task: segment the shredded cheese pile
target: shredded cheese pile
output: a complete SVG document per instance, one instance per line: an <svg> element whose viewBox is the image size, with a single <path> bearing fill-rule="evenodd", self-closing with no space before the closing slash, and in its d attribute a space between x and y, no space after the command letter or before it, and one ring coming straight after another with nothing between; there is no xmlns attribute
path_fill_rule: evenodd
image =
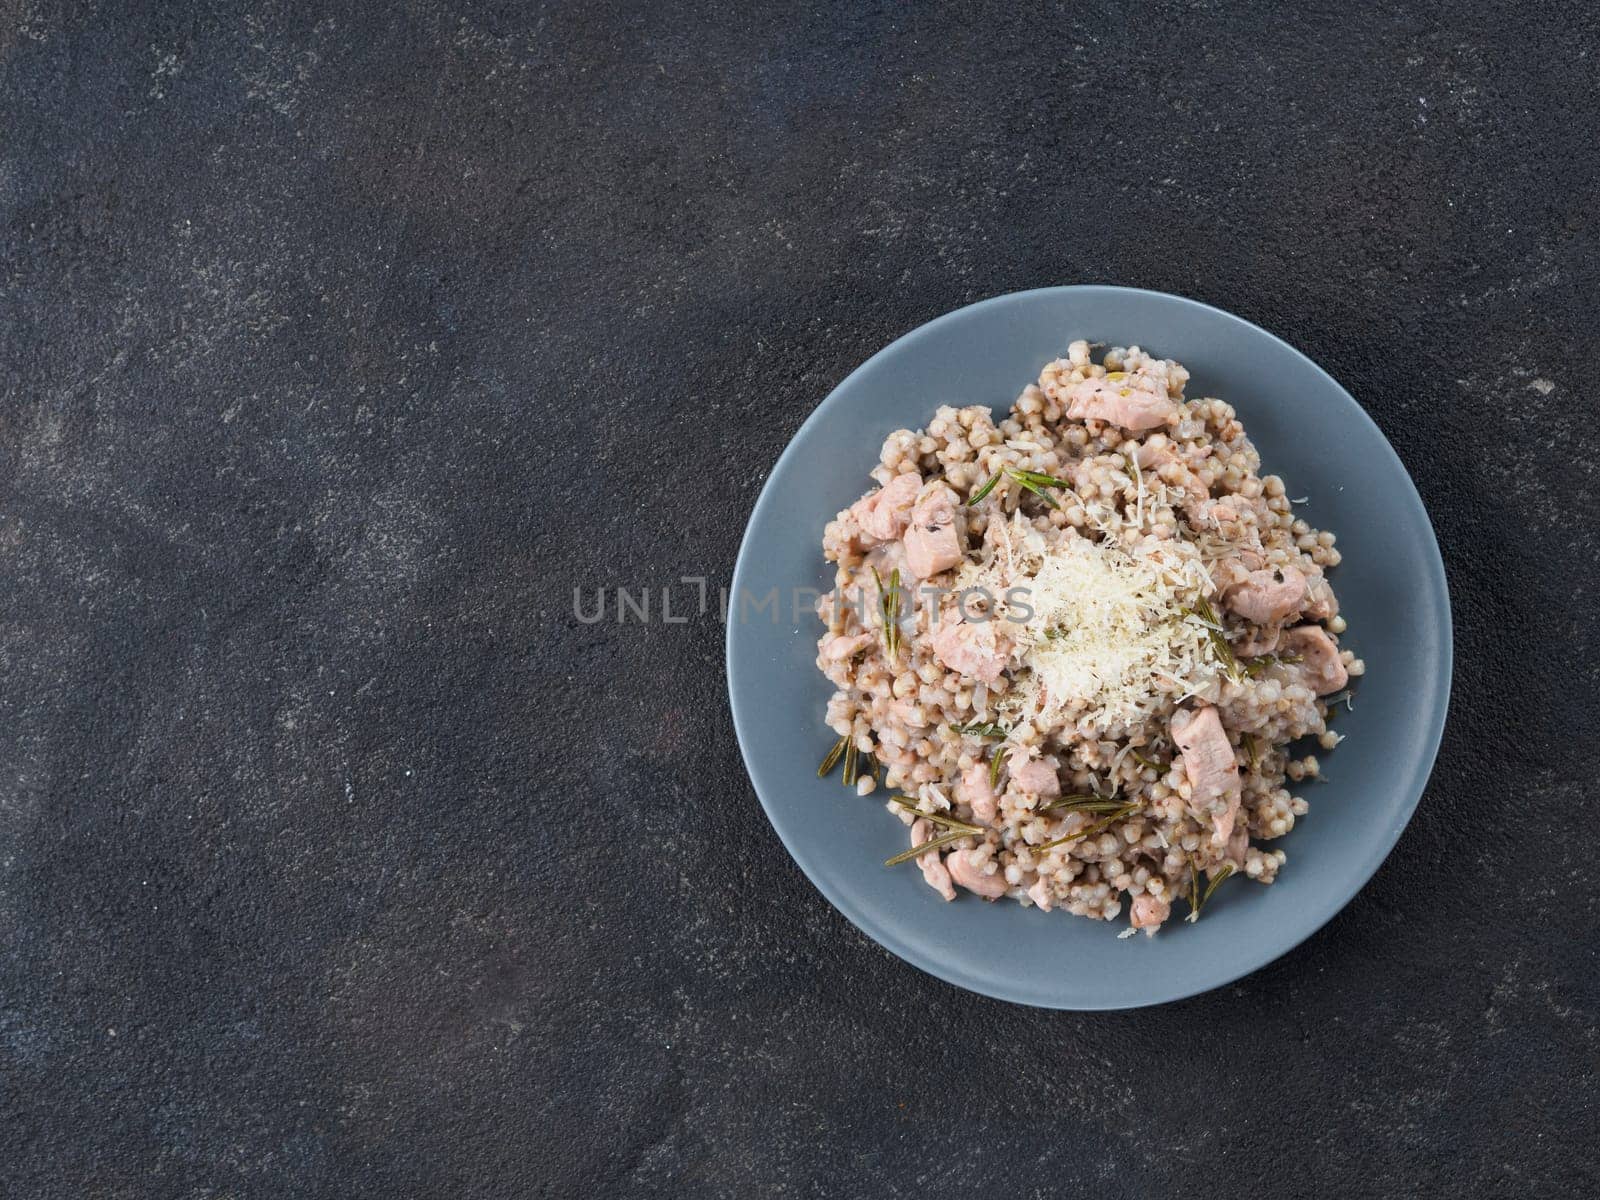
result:
<svg viewBox="0 0 1600 1200"><path fill-rule="evenodd" d="M1188 613L1198 597L1210 590L1211 582L1196 548L1180 542L1145 538L1130 548L1111 538L1101 542L1070 536L1047 550L1037 543L1010 557L1009 585L1027 590L1010 608L1021 667L1000 707L1015 719L1031 719L1040 729L1073 722L1102 733L1124 730L1154 716L1180 698L1200 692L1216 681L1216 667L1207 642L1205 625Z"/></svg>

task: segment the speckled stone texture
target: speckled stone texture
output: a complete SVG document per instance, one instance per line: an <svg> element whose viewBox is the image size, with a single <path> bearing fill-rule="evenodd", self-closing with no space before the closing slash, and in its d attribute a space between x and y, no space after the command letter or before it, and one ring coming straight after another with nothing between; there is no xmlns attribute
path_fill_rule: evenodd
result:
<svg viewBox="0 0 1600 1200"><path fill-rule="evenodd" d="M1600 1188L1600 841L1596 812L1596 379L1600 377L1600 19L1591 5L722 5L74 5L0 2L0 1193L9 1198L246 1197L1594 1196ZM571 588L725 579L766 469L813 405L868 353L937 313L1006 290L1083 280L1131 283L1212 301L1283 335L1333 372L1370 409L1409 466L1438 526L1458 619L1455 705L1434 782L1392 858L1354 903L1310 942L1236 987L1157 1010L1094 1017L1023 1010L961 993L894 960L837 917L789 861L745 781L725 704L719 624L579 624Z"/></svg>

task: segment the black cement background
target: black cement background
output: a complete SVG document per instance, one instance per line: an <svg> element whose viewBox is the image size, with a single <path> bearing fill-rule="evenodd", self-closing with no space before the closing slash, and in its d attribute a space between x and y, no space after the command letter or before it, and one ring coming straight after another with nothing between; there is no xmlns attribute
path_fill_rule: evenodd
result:
<svg viewBox="0 0 1600 1200"><path fill-rule="evenodd" d="M1600 24L1591 5L525 5L78 5L0 1L0 1119L0 1190L6 1197L1595 1195L1600 919L1596 821L1596 439ZM810 408L860 360L911 326L977 298L1030 286L1090 280L1177 291L1241 313L1302 347L1363 400L1412 471L1436 522L1456 602L1457 696L1435 780L1392 858L1349 909L1303 947L1233 988L1154 1011L1089 1017L1022 1010L958 992L890 958L839 919L786 858L744 779L724 699L720 626L580 626L570 586L725 578L763 474Z"/></svg>

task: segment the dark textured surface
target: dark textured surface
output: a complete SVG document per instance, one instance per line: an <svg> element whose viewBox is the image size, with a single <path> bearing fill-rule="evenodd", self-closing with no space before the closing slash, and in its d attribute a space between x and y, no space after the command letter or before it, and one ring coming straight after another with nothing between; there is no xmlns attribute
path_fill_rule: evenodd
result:
<svg viewBox="0 0 1600 1200"><path fill-rule="evenodd" d="M1115 5L1032 8L545 6L79 6L0 2L0 1008L0 1190L6 1197L1008 1195L1593 1195L1600 1186L1600 835L1596 831L1596 442L1600 29L1590 6ZM1233 988L1162 1009L1107 1017L1034 1013L960 993L893 960L837 918L785 857L744 780L724 702L719 625L579 625L570 588L726 576L763 472L816 400L866 354L930 316L998 291L1073 281L1115 281L1189 294L1252 318L1309 352L1369 407L1411 469L1435 519L1457 603L1457 697L1435 781L1391 860L1346 912L1299 950Z"/></svg>

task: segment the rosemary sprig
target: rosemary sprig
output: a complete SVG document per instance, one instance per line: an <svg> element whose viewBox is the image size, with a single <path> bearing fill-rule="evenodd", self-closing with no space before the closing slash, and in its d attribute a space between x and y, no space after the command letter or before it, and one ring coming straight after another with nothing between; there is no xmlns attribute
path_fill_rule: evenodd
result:
<svg viewBox="0 0 1600 1200"><path fill-rule="evenodd" d="M1219 885L1233 874L1235 870L1231 864L1225 864L1216 872L1209 876L1206 886L1202 889L1199 882L1200 871L1191 854L1190 859L1191 873L1189 902L1191 911L1186 920L1192 922L1198 920L1201 911Z"/></svg>
<svg viewBox="0 0 1600 1200"><path fill-rule="evenodd" d="M926 812L920 809L914 799L904 796L891 796L890 801L913 813L917 817L926 819L935 824L970 835L982 836L985 832L982 827L936 812Z"/></svg>
<svg viewBox="0 0 1600 1200"><path fill-rule="evenodd" d="M1038 806L1034 811L1038 813L1058 811L1069 812L1100 813L1111 813L1127 806L1127 802L1113 798L1106 798L1088 794L1081 794L1054 798Z"/></svg>
<svg viewBox="0 0 1600 1200"><path fill-rule="evenodd" d="M1043 500L1049 507L1058 509L1062 506L1044 490L1044 486L1055 486L1038 483L1027 477L1030 473L1019 472L1014 469L1008 469L1007 473L1019 486Z"/></svg>
<svg viewBox="0 0 1600 1200"><path fill-rule="evenodd" d="M959 735L981 737L995 737L1004 738L1009 732L1005 727L995 722L973 722L965 725L952 723L948 727Z"/></svg>
<svg viewBox="0 0 1600 1200"><path fill-rule="evenodd" d="M838 740L822 761L816 774L820 778L827 776L838 763L851 739L849 735L845 735Z"/></svg>
<svg viewBox="0 0 1600 1200"><path fill-rule="evenodd" d="M1004 467L987 481L967 500L967 506L975 505L991 494L1003 478L1009 478L1023 488L1037 496L1052 508L1060 508L1059 503L1042 489L1049 488L1072 489L1073 485L1069 482L1047 474L1014 467Z"/></svg>
<svg viewBox="0 0 1600 1200"><path fill-rule="evenodd" d="M993 475L979 490L970 497L966 503L967 506L972 506L977 504L987 497L995 488L1002 478L1004 470Z"/></svg>
<svg viewBox="0 0 1600 1200"><path fill-rule="evenodd" d="M886 860L884 866L892 867L919 857L932 850L940 850L972 835L965 832L956 831L932 838Z"/></svg>
<svg viewBox="0 0 1600 1200"><path fill-rule="evenodd" d="M1136 802L1121 805L1108 816L1077 832L1031 847L1033 853L1037 855L1059 846L1073 842L1105 831L1137 810L1140 805Z"/></svg>
<svg viewBox="0 0 1600 1200"><path fill-rule="evenodd" d="M989 778L991 790L997 790L1002 765L1009 752L1009 747L1002 746L996 750L991 759Z"/></svg>
<svg viewBox="0 0 1600 1200"><path fill-rule="evenodd" d="M1204 625L1214 655L1218 660L1229 679L1236 683L1242 681L1243 675L1239 663L1228 642L1217 614L1208 600L1201 595L1187 611Z"/></svg>

